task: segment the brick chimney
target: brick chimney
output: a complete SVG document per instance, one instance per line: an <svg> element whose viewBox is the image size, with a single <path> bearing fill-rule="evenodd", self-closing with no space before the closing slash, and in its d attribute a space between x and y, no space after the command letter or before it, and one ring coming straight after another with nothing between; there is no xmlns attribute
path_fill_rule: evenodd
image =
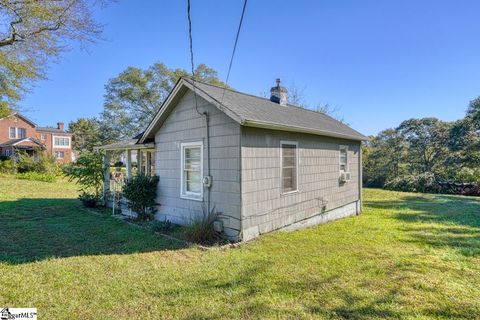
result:
<svg viewBox="0 0 480 320"><path fill-rule="evenodd" d="M62 130L63 132L64 128L64 123L62 122L57 122L57 129Z"/></svg>
<svg viewBox="0 0 480 320"><path fill-rule="evenodd" d="M272 87L270 91L271 93L270 101L277 103L283 106L287 106L287 92L288 92L286 88L279 85L281 81L278 77L276 80L277 85L274 87Z"/></svg>

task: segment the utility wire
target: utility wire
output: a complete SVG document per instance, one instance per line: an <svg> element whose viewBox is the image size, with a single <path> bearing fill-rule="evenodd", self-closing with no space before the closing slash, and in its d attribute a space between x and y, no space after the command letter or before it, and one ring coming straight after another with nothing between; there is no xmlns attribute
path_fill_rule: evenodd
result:
<svg viewBox="0 0 480 320"><path fill-rule="evenodd" d="M230 61L226 79L225 82L225 86L222 97L221 101L223 104L224 94L225 96L226 86L227 86L234 58L239 37L241 30L242 25L245 12L246 11L246 7L248 0L244 0L240 21L238 27L236 36L232 53Z"/></svg>
<svg viewBox="0 0 480 320"><path fill-rule="evenodd" d="M190 0L187 0L187 7L188 25L189 37L190 59L191 64L192 82L194 95L195 107L197 113L201 115L204 115L198 111L198 105L196 92L195 79L195 75L194 56L193 45L192 28L191 9L191 5Z"/></svg>

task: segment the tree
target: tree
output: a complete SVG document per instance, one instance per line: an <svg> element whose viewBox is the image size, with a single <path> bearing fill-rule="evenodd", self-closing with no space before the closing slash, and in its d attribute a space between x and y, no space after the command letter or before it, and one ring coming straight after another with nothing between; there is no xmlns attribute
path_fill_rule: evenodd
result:
<svg viewBox="0 0 480 320"><path fill-rule="evenodd" d="M46 76L45 70L48 63L55 60L61 52L67 49L74 42L84 45L99 38L102 28L93 18L93 11L96 5L108 1L82 0L0 0L0 58L0 109L12 108L22 95L34 81Z"/></svg>
<svg viewBox="0 0 480 320"><path fill-rule="evenodd" d="M364 149L363 155L364 171L363 177L365 185L378 187L383 186L385 182L398 177L406 172L405 163L404 163L406 155L406 145L403 139L395 129L387 129L382 131L376 136L371 138L363 149Z"/></svg>
<svg viewBox="0 0 480 320"><path fill-rule="evenodd" d="M96 118L80 118L75 121L71 121L68 126L68 132L73 134L72 147L74 150L81 151L93 151L93 148L109 142L106 137L102 134L101 125Z"/></svg>
<svg viewBox="0 0 480 320"><path fill-rule="evenodd" d="M433 118L424 118L420 119L412 119L403 121L396 130L408 144L409 152L409 164L412 170L419 172L434 172L435 165L440 163L447 151L446 147L449 131L452 125Z"/></svg>
<svg viewBox="0 0 480 320"><path fill-rule="evenodd" d="M185 69L171 69L162 63L156 63L150 67L146 69L129 67L116 77L109 80L105 88L106 92L105 96L104 109L100 117L100 121L108 139L118 140L131 138L139 134L146 127L170 92L173 88L175 84L182 76L189 77L190 75ZM226 85L219 79L215 70L210 68L201 63L195 70L195 79L201 81L220 86Z"/></svg>

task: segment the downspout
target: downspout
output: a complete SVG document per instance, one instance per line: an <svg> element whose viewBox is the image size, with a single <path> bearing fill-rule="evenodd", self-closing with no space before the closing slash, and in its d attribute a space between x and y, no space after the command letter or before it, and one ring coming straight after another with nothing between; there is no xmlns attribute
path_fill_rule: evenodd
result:
<svg viewBox="0 0 480 320"><path fill-rule="evenodd" d="M358 172L359 172L358 176L359 200L359 205L357 208L357 215L358 215L362 212L363 202L362 188L363 182L363 174L362 155L362 142L360 142L359 147L359 153L358 160L359 158L358 165Z"/></svg>
<svg viewBox="0 0 480 320"><path fill-rule="evenodd" d="M207 175L211 180L211 173L210 166L211 168L210 161L210 140L209 119L209 113L206 111L204 111L203 114L205 117L206 129L207 157ZM211 185L207 187L207 214L209 214L211 209L210 207L211 197ZM212 183L210 179L210 184Z"/></svg>

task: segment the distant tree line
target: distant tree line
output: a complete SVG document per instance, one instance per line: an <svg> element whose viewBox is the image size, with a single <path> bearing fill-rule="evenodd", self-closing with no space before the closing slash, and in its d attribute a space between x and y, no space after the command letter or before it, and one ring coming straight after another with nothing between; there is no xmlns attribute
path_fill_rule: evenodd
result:
<svg viewBox="0 0 480 320"><path fill-rule="evenodd" d="M363 181L365 186L372 187L385 187L391 189L407 191L442 192L440 183L445 181L480 184L480 96L469 103L465 118L452 122L447 122L434 118L411 119L402 122L398 127L381 131L378 135L372 137L363 149Z"/></svg>

